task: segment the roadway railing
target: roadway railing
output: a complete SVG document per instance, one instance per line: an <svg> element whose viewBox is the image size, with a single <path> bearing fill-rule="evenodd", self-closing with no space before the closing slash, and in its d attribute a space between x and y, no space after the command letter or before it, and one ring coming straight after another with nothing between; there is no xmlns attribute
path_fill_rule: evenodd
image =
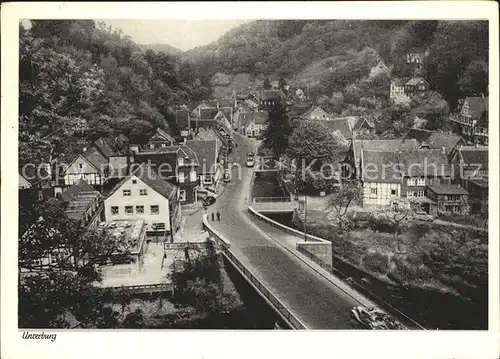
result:
<svg viewBox="0 0 500 359"><path fill-rule="evenodd" d="M252 200L257 203L266 203L285 202L291 202L291 198L289 196L287 197L254 197Z"/></svg>
<svg viewBox="0 0 500 359"><path fill-rule="evenodd" d="M230 249L230 242L215 230L208 222L207 215L204 215L203 219L204 225L208 232L221 241L219 248L229 261L247 280L266 301L277 311L284 321L288 323L292 329L308 329L294 314L281 303L275 295L271 293L243 263L234 255Z"/></svg>

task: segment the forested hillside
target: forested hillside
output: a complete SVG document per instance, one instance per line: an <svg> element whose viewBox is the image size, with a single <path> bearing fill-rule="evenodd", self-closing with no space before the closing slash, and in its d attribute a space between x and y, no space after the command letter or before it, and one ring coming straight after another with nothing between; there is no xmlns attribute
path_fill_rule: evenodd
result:
<svg viewBox="0 0 500 359"><path fill-rule="evenodd" d="M30 30L20 28L19 162L48 160L49 156L77 150L87 141L92 141L100 137L115 138L122 134L134 142L144 141L157 127L176 132L174 105L208 98L210 94L208 79L175 56L149 50L145 51L121 32L90 20L33 21Z"/></svg>
<svg viewBox="0 0 500 359"><path fill-rule="evenodd" d="M316 20L270 21L265 20L248 23L230 31L214 43L188 51L184 55L190 58L199 70L212 76L219 72L227 74L247 73L258 78L271 76L288 78L292 84L304 86L308 81L323 94L331 97L333 92L339 92L368 76L370 70L380 57L392 71L391 76L401 77L414 75L411 67L406 62L406 53L429 51L421 74L429 81L432 89L442 94L452 108L459 97L487 92L488 54L488 22L444 21L368 21L337 20L329 21Z"/></svg>

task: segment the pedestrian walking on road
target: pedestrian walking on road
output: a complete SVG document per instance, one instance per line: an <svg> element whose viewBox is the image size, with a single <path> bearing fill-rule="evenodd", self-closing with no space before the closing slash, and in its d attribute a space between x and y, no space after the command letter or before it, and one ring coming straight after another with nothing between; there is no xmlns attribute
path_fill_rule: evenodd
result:
<svg viewBox="0 0 500 359"><path fill-rule="evenodd" d="M219 211L218 210L216 216L217 214L217 220L220 221L220 218L221 216Z"/></svg>
<svg viewBox="0 0 500 359"><path fill-rule="evenodd" d="M214 220L214 214L212 211L211 215L212 223Z"/></svg>

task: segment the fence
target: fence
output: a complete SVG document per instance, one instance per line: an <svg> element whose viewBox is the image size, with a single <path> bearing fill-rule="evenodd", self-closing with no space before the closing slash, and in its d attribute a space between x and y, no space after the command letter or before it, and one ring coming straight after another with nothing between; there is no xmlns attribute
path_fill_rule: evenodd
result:
<svg viewBox="0 0 500 359"><path fill-rule="evenodd" d="M164 244L164 248L168 250L174 250L185 249L186 247L190 247L190 248L194 247L203 249L207 247L207 244L204 242L183 242L171 243L165 242Z"/></svg>
<svg viewBox="0 0 500 359"><path fill-rule="evenodd" d="M229 261L248 281L265 300L277 311L284 321L288 323L292 329L307 329L307 327L302 323L263 285L250 270L249 271L230 250L229 241L223 238L219 233L209 226L206 214L203 219L204 220L204 224L209 233L220 240L220 249Z"/></svg>

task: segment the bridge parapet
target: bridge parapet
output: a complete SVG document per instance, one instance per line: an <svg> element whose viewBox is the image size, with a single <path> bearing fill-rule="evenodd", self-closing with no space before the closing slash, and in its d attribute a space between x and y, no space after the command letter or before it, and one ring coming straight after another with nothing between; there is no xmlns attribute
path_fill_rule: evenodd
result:
<svg viewBox="0 0 500 359"><path fill-rule="evenodd" d="M216 229L212 227L208 221L208 215L203 215L203 222L204 226L210 234L210 238L214 238L220 245L220 249L228 261L246 278L249 283L266 301L292 329L309 329L272 293L267 288L237 257L230 249L230 242L219 233Z"/></svg>

